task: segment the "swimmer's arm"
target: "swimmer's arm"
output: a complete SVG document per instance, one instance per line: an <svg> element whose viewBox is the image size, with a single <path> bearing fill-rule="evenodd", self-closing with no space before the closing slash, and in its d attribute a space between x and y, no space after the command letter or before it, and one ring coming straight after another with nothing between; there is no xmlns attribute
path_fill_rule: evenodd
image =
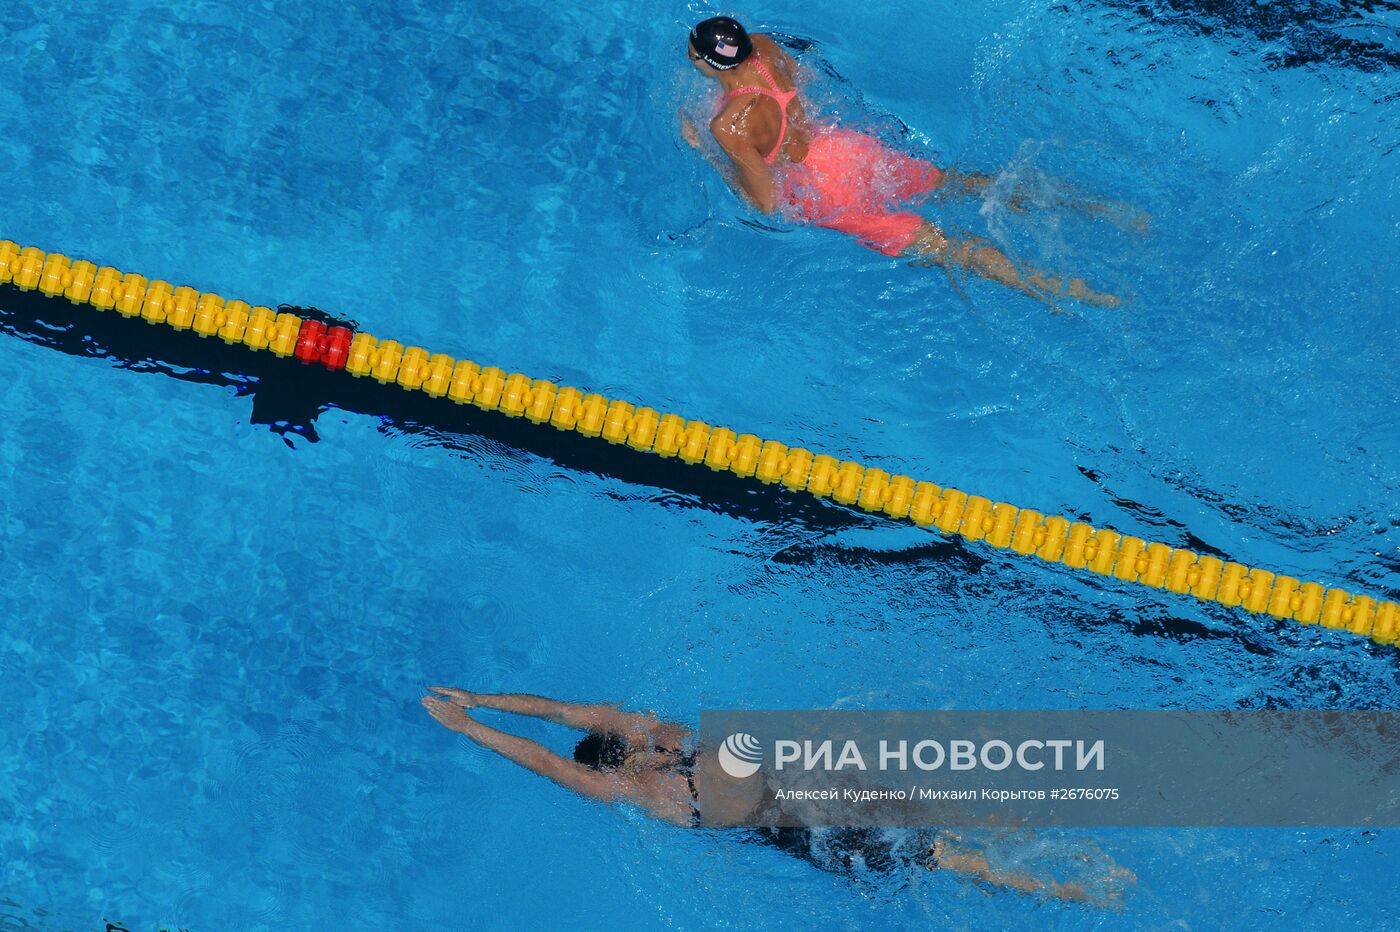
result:
<svg viewBox="0 0 1400 932"><path fill-rule="evenodd" d="M698 130L693 122L683 108L679 108L678 113L681 138L695 150L701 151L701 143Z"/></svg>
<svg viewBox="0 0 1400 932"><path fill-rule="evenodd" d="M530 694L478 694L449 688L432 687L438 692L465 706L487 708L544 719L573 728L598 733L611 732L623 735L639 734L648 736L659 742L671 740L679 741L690 733L682 727L663 722L651 715L624 712L611 705L568 703Z"/></svg>
<svg viewBox="0 0 1400 932"><path fill-rule="evenodd" d="M683 109L679 112L680 122L680 131L683 140L700 154L732 189L739 190L739 185L735 178L732 164L726 160L721 160L702 146L697 129Z"/></svg>
<svg viewBox="0 0 1400 932"><path fill-rule="evenodd" d="M581 794L605 801L612 801L627 795L625 788L617 778L565 759L534 741L505 733L476 721L457 705L444 699L425 697L421 702L433 717L445 726L464 735L478 744L503 756L519 765Z"/></svg>
<svg viewBox="0 0 1400 932"><path fill-rule="evenodd" d="M777 207L776 185L770 168L749 140L735 128L732 122L722 114L712 121L710 130L728 156L734 168L734 174L731 184L756 207L764 213L773 213Z"/></svg>

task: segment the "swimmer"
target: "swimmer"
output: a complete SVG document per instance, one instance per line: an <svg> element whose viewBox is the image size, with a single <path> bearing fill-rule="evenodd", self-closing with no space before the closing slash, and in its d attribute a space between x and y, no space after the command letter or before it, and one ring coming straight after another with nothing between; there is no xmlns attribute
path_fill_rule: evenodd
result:
<svg viewBox="0 0 1400 932"><path fill-rule="evenodd" d="M610 705L568 703L528 694L480 694L449 687L432 687L420 702L437 722L490 750L581 795L608 803L627 802L660 819L682 826L700 825L700 796L697 786L697 738L690 729L646 714L624 712ZM1136 879L1124 869L1113 867L1105 874L1111 892L1095 897L1080 883L1045 882L1026 873L996 870L982 852L962 844L959 836L943 831L912 860L923 868L952 872L990 888L998 888L1055 899L1116 907L1123 884ZM854 828L834 829L824 839L825 859L815 855L812 829L757 829L757 838L828 870L850 870L857 860L873 870L891 870L906 862L877 831ZM484 724L467 713L475 709L488 709L539 718L585 732L570 761L532 740L517 737Z"/></svg>
<svg viewBox="0 0 1400 932"><path fill-rule="evenodd" d="M733 18L715 17L700 23L691 31L686 51L692 64L704 77L717 81L725 91L709 129L730 162L719 167L732 187L763 213L781 211L795 221L843 231L868 247L889 256L904 256L949 270L954 264L1055 306L1055 299L1066 296L1098 306L1118 307L1119 297L1090 289L1082 278L1053 278L1041 272L1019 270L1010 258L986 240L970 236L953 237L915 212L899 209L935 193L960 195L985 193L992 181L991 176L948 169L893 150L872 136L809 117L798 90L798 64L768 36L750 34ZM702 145L696 126L681 112L681 136L697 151ZM1108 202L1090 202L1081 206L1092 213Z"/></svg>
<svg viewBox="0 0 1400 932"><path fill-rule="evenodd" d="M542 776L580 794L609 803L626 801L665 821L683 825L699 823L698 794L694 777L695 751L686 749L692 732L648 715L623 712L611 706L567 703L528 694L478 694L450 687L429 687L432 695L423 697L422 704L440 724ZM576 745L570 761L531 740L519 738L481 723L466 713L478 707L548 720L587 733Z"/></svg>

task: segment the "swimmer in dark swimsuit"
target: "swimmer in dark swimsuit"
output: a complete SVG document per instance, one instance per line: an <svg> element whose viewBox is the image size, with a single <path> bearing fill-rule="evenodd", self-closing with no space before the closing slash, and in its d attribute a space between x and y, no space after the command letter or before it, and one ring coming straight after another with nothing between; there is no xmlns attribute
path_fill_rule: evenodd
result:
<svg viewBox="0 0 1400 932"><path fill-rule="evenodd" d="M943 194L978 194L988 190L992 177L947 169L891 149L875 137L809 116L798 91L798 64L769 37L749 34L736 20L716 16L695 26L686 48L691 63L704 77L717 81L725 91L709 129L731 164L719 166L732 186L763 213L782 212L789 220L839 230L884 255L911 257L946 269L955 264L1053 305L1062 296L1109 308L1120 305L1118 297L1090 289L1083 279L1051 277L1039 271L1018 269L1011 259L985 240L969 236L954 237L908 208L936 192ZM701 145L697 127L681 112L682 136L695 149ZM1102 200L1073 204L1090 213L1103 215L1116 206Z"/></svg>
<svg viewBox="0 0 1400 932"><path fill-rule="evenodd" d="M682 826L700 825L699 795L695 778L697 738L690 729L644 714L624 712L610 705L567 703L528 694L479 694L450 687L432 687L421 703L438 722L530 770L580 794L609 803L628 801L655 817ZM1026 873L995 870L984 854L961 843L959 836L939 831L926 845L898 846L877 830L852 828L821 830L793 828L756 829L756 838L827 870L852 872L858 863L868 870L884 873L907 865L952 872L982 884L1050 898L1114 906L1121 892L1093 896L1079 883L1044 882ZM528 739L519 738L478 722L467 712L480 708L536 717L587 732L569 760ZM1112 868L1107 875L1119 888L1133 876L1121 868Z"/></svg>

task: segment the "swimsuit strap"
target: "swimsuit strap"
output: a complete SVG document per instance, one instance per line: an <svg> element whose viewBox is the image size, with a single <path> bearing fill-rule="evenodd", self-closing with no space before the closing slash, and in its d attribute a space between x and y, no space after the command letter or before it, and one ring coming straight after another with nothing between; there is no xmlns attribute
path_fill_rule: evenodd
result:
<svg viewBox="0 0 1400 932"><path fill-rule="evenodd" d="M760 58L755 58L754 64L773 92L780 98L784 97L789 100L796 95L796 90L784 91L782 90L765 64Z"/></svg>
<svg viewBox="0 0 1400 932"><path fill-rule="evenodd" d="M735 98L754 94L768 97L774 100L780 107L781 121L778 139L772 150L765 158L765 163L771 165L776 159L784 143L788 123L787 106L797 95L796 89L785 91L780 89L772 74L760 58L754 56L753 61L761 76L767 83L767 87L754 85L737 88L727 93L721 101L721 107Z"/></svg>
<svg viewBox="0 0 1400 932"><path fill-rule="evenodd" d="M698 802L699 797L697 788L694 779L694 771L696 764L697 752L694 751L681 755L675 767L676 771L685 776L692 798Z"/></svg>
<svg viewBox="0 0 1400 932"><path fill-rule="evenodd" d="M669 768L676 774L684 776L692 799L691 810L691 821L693 825L699 825L701 817L698 806L699 800L699 795L694 776L697 755L696 751L685 752L678 748L668 748L660 746L654 746L655 751L675 758L675 762Z"/></svg>
<svg viewBox="0 0 1400 932"><path fill-rule="evenodd" d="M678 770L684 774L692 800L691 807L691 818L692 824L699 825L701 818L699 807L699 795L694 776L694 769L696 762L696 752L691 752L681 758Z"/></svg>

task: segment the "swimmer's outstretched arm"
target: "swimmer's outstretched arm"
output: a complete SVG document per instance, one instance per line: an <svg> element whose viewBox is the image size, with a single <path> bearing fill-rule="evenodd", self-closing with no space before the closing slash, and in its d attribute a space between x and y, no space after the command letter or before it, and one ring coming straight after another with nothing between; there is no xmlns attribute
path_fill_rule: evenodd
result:
<svg viewBox="0 0 1400 932"><path fill-rule="evenodd" d="M449 687L429 687L433 691L464 708L480 707L546 719L569 727L598 733L611 732L626 736L647 737L658 743L681 742L690 732L681 726L664 722L651 715L624 712L611 705L567 703L532 694L480 694Z"/></svg>
<svg viewBox="0 0 1400 932"><path fill-rule="evenodd" d="M507 734L472 719L460 705L441 698L425 697L420 701L433 718L449 729L461 733L483 747L496 752L525 768L583 795L609 802L628 796L626 788L616 777L563 758L534 741Z"/></svg>

